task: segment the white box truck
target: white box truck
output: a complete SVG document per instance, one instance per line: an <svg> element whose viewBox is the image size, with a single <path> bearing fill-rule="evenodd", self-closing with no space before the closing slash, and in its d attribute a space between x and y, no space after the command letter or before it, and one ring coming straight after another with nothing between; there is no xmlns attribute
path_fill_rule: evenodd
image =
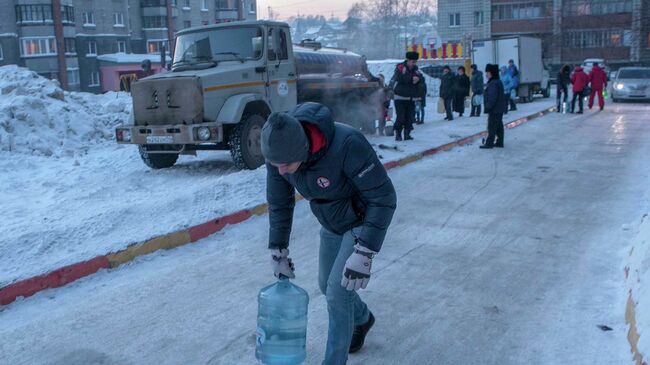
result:
<svg viewBox="0 0 650 365"><path fill-rule="evenodd" d="M472 60L477 66L479 70L483 71L488 63L500 65L499 67L508 65L508 61L512 59L519 70L519 86L516 94L525 102L532 102L533 95L537 93L541 94L545 97L549 97L551 88L548 71L544 67L542 60L542 50L541 39L533 37L521 36L504 38L484 40L476 40L472 42Z"/></svg>

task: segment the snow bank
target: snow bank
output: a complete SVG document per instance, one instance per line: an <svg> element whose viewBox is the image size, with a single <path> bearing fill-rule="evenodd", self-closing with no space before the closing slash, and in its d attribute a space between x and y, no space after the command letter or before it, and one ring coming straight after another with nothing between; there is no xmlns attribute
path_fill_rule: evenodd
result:
<svg viewBox="0 0 650 365"><path fill-rule="evenodd" d="M128 94L111 92L101 95L78 92L65 92L60 87L58 81L47 79L25 68L9 65L0 68L0 151L47 156L72 156L84 154L92 145L105 142L113 138L113 128L127 120L131 107L131 99Z"/></svg>
<svg viewBox="0 0 650 365"><path fill-rule="evenodd" d="M646 360L650 353L650 310L650 286L645 284L650 283L650 217L646 214L643 218L637 236L633 241L629 259L629 263L625 270L627 274L627 288L631 296L631 302L628 302L626 313L626 321L628 322L629 330L628 338L631 343L633 355L637 361L643 356Z"/></svg>

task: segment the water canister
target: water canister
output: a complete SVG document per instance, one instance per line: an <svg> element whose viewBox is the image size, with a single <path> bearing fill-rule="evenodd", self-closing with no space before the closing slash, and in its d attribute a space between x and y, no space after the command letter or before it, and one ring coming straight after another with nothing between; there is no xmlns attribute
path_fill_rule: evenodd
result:
<svg viewBox="0 0 650 365"><path fill-rule="evenodd" d="M256 348L256 358L266 365L297 365L303 362L306 357L307 314L309 297L305 290L290 282L288 278L283 277L275 283L260 290L258 297L257 335Z"/></svg>

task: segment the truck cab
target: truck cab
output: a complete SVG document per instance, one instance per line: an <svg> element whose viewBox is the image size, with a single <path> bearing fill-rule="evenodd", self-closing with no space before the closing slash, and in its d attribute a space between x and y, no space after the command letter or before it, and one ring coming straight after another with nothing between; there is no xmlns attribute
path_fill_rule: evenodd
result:
<svg viewBox="0 0 650 365"><path fill-rule="evenodd" d="M300 101L320 101L318 90L328 93L334 100L349 99L349 91L356 91L364 95L380 88L368 73L363 74L365 60L351 52L314 47L308 48L296 46L302 54L303 74L300 79L288 24L270 21L245 21L192 28L177 32L171 72L161 73L136 81L131 87L133 106L130 124L116 128L117 143L138 145L141 158L150 168L163 168L173 166L180 154L195 154L200 150L229 150L235 165L243 169L255 169L264 163L260 143L262 126L271 112L289 111ZM347 73L340 73L342 65L353 65ZM363 97L358 97L359 105L369 106ZM299 95L299 81L305 91ZM346 91L341 85L348 85Z"/></svg>

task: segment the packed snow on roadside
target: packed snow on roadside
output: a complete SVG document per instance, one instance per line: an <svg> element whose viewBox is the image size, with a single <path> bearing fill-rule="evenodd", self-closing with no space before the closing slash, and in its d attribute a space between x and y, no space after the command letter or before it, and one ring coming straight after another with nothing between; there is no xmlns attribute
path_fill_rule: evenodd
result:
<svg viewBox="0 0 650 365"><path fill-rule="evenodd" d="M92 145L112 140L114 126L126 121L131 107L131 100L128 94L111 92L101 95L97 95L79 92L67 92L62 90L57 81L47 79L27 69L14 65L0 66L0 150L18 153L46 156L73 156L85 154Z"/></svg>

